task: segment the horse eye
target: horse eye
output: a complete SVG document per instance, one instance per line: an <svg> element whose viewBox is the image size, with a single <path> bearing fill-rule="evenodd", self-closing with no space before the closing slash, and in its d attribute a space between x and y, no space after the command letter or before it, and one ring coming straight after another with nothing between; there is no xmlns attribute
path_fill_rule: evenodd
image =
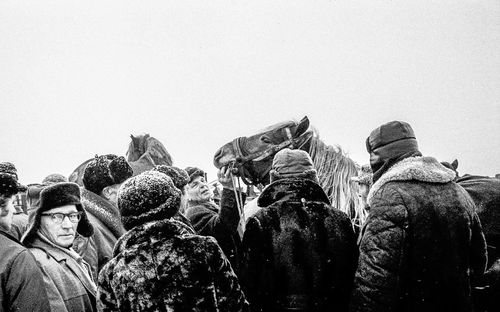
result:
<svg viewBox="0 0 500 312"><path fill-rule="evenodd" d="M270 139L266 136L261 136L260 138L261 142L268 144L271 144L272 143Z"/></svg>

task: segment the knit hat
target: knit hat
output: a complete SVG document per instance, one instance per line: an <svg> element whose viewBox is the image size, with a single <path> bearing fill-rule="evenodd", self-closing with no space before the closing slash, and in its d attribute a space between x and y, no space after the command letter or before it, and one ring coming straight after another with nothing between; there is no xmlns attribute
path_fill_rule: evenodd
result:
<svg viewBox="0 0 500 312"><path fill-rule="evenodd" d="M196 177L200 176L205 178L206 181L207 179L206 173L202 170L196 167L186 167L185 170L189 176L189 182L187 183L191 183Z"/></svg>
<svg viewBox="0 0 500 312"><path fill-rule="evenodd" d="M314 166L311 158L309 154L302 150L285 148L278 152L274 157L270 174L271 183L279 179L292 178L302 178L311 180L317 183L319 183L317 176L317 172Z"/></svg>
<svg viewBox="0 0 500 312"><path fill-rule="evenodd" d="M68 182L58 183L47 186L41 190L38 208L32 212L31 220L28 229L22 239L23 244L29 245L35 237L38 230L41 224L41 216L43 212L66 205L75 205L77 210L78 211L82 212L82 217L79 222L77 228L77 232L84 237L90 237L93 233L93 227L88 218L80 200L81 195L79 186L76 183Z"/></svg>
<svg viewBox="0 0 500 312"><path fill-rule="evenodd" d="M94 159L87 164L83 176L83 184L86 189L99 195L105 187L121 183L132 176L133 172L131 167L123 156L118 156L111 154L99 156L97 154Z"/></svg>
<svg viewBox="0 0 500 312"><path fill-rule="evenodd" d="M19 183L18 182L18 178L17 171L15 167L12 163L8 162L2 162L0 165L0 196L2 195L8 197L10 197L20 192L23 192L27 190L27 187Z"/></svg>
<svg viewBox="0 0 500 312"><path fill-rule="evenodd" d="M361 167L360 173L356 177L352 177L350 181L356 182L359 184L370 186L372 185L373 181L372 182L373 174L371 168L369 164L366 164Z"/></svg>
<svg viewBox="0 0 500 312"><path fill-rule="evenodd" d="M370 154L370 163L373 173L373 182L376 182L380 177L385 172L393 165L397 162L405 158L416 156L422 156L418 149L417 141L413 129L408 123L400 121L392 121L382 125L371 132L370 136L366 140L366 146L367 150Z"/></svg>
<svg viewBox="0 0 500 312"><path fill-rule="evenodd" d="M47 176L43 179L42 184L50 184L62 182L68 182L68 180L64 175L56 173L55 173Z"/></svg>
<svg viewBox="0 0 500 312"><path fill-rule="evenodd" d="M182 191L184 187L184 186L188 184L190 180L188 173L184 170L174 166L160 165L158 165L152 170L157 171L163 173L170 177L177 188Z"/></svg>
<svg viewBox="0 0 500 312"><path fill-rule="evenodd" d="M126 230L129 230L136 226L152 221L166 220L176 214L180 207L180 202L181 192L174 184L171 178L163 173L156 171L147 171L127 180L119 189L117 202L121 215L122 222Z"/></svg>

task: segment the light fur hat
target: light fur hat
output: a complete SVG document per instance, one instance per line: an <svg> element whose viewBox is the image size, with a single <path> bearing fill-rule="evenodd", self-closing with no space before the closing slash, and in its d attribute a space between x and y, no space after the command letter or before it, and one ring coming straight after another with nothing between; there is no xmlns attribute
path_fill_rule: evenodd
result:
<svg viewBox="0 0 500 312"><path fill-rule="evenodd" d="M270 172L270 178L271 182L282 179L291 178L302 178L311 180L317 183L319 183L317 176L317 172L314 167L313 162L309 154L302 150L285 148L277 153L274 157L272 165L272 169Z"/></svg>
<svg viewBox="0 0 500 312"><path fill-rule="evenodd" d="M361 184L365 185L370 186L373 184L373 173L369 164L366 164L362 166L358 176L354 177L351 178L351 181L356 182L361 185Z"/></svg>

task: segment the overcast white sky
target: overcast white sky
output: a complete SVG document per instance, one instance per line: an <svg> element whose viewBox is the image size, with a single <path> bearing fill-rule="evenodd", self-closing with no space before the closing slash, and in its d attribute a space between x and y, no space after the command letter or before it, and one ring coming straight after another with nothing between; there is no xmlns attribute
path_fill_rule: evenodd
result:
<svg viewBox="0 0 500 312"><path fill-rule="evenodd" d="M216 177L211 158L218 147L238 136L249 135L276 122L308 116L326 143L340 145L360 164L369 162L364 142L371 130L392 119L406 120L414 127L422 153L448 161L459 158L459 172L492 175L500 172L500 1L328 1L324 0L180 1L27 1L1 0L0 5L0 110L2 130L0 136L0 161L10 161L16 164L22 183L40 182L47 174L57 172L68 175L82 162L96 154L113 153L125 156L130 133L149 133L163 142L178 167L194 165L207 169L210 180Z"/></svg>

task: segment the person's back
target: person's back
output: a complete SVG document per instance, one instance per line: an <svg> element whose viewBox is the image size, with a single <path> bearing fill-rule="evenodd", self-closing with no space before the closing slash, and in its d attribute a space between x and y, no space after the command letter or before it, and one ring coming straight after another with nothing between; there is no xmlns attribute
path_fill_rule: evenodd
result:
<svg viewBox="0 0 500 312"><path fill-rule="evenodd" d="M431 157L422 157L412 129L406 122L390 122L372 131L367 141L374 181L367 200L371 210L362 232L359 261L351 304L351 311L474 311L471 296L471 278L482 276L486 262L486 244L474 203L466 191L454 182L455 173L441 165L437 160Z"/></svg>
<svg viewBox="0 0 500 312"><path fill-rule="evenodd" d="M307 177L307 168L292 168L296 173L275 180L259 195L258 204L262 208L248 219L242 245L244 259L243 263L242 284L250 302L252 311L346 311L356 263L356 246L354 232L350 221L346 214L330 206L329 199L321 187L316 183L315 172L313 177ZM273 163L273 169L283 156L285 165L289 165L288 156L308 158L307 153L300 151L291 151L287 149L277 154ZM280 172L271 171L271 178L287 170L282 168Z"/></svg>

